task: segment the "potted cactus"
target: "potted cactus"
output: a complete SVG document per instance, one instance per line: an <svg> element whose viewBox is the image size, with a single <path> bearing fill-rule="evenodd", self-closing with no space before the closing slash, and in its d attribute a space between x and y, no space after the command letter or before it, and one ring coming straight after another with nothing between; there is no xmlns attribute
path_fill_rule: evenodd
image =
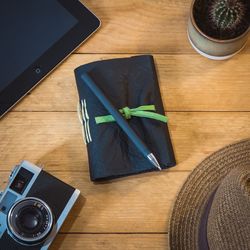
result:
<svg viewBox="0 0 250 250"><path fill-rule="evenodd" d="M201 54L212 59L223 60L231 57L237 53L245 46L248 37L250 20L250 0L193 0L188 25L188 37L193 47Z"/></svg>

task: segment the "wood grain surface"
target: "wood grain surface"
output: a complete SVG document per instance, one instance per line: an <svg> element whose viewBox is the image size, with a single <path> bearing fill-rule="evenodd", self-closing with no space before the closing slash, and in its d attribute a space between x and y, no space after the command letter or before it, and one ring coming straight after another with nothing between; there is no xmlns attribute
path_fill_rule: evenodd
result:
<svg viewBox="0 0 250 250"><path fill-rule="evenodd" d="M170 111L250 111L250 99L249 68L250 54L243 54L243 53L228 61L220 62L209 60L196 54L192 55L154 55L165 110ZM77 95L75 80L73 70L80 65L93 61L113 58L128 57L128 55L117 54L101 55L78 54L72 56L67 60L63 64L29 95L14 109L17 111L76 111Z"/></svg>
<svg viewBox="0 0 250 250"><path fill-rule="evenodd" d="M83 143L80 124L76 112L11 112L1 121L0 140L1 164L0 162L1 170L8 170L12 166L23 159L28 159L35 163L44 165L48 171L83 171L88 176L88 161L86 153L86 149ZM169 122L169 127L178 164L175 168L170 169L169 171L190 171L203 159L214 151L225 145L250 136L250 112L168 112Z"/></svg>
<svg viewBox="0 0 250 250"><path fill-rule="evenodd" d="M250 53L250 44L238 55L228 61L216 62L202 57L193 50L188 42L186 32L189 9L191 0L82 0L102 21L102 28L31 92L10 112L0 120L0 188L3 189L7 183L9 173L13 166L24 159L43 165L45 170L82 191L80 198L72 210L51 248L53 250L63 250L80 249L91 250L101 249L106 250L169 249L168 242L169 220L176 195L190 173L199 162L216 150L226 145L250 136L250 73L249 69ZM169 119L169 127L178 165L168 170L132 176L99 184L92 183L89 178L88 161L86 150L82 140L80 124L76 112L77 94L73 70L80 65L97 60L133 56L140 54L152 54L155 60L164 107Z"/></svg>
<svg viewBox="0 0 250 250"><path fill-rule="evenodd" d="M165 170L163 174L151 173L142 175L134 176L130 178L112 181L104 184L94 184L89 182L89 177L87 171L74 171L50 172L60 179L81 190L82 194L78 201L70 213L60 232L81 233L159 233L163 233L168 232L168 221L174 199L184 180L188 176L189 172L169 172ZM0 172L1 181L8 176L8 172Z"/></svg>
<svg viewBox="0 0 250 250"><path fill-rule="evenodd" d="M102 21L102 28L86 45L79 48L78 52L83 53L158 53L181 54L196 54L187 40L187 22L189 15L191 0L100 0L96 1L92 0L81 0L98 15ZM249 41L244 53L250 53Z"/></svg>
<svg viewBox="0 0 250 250"><path fill-rule="evenodd" d="M70 234L59 234L54 243L52 249L61 250L68 249L81 250L85 249L92 250L110 250L110 249L114 250L127 249L134 250L141 249L152 250L152 249L156 250L160 250L164 249L166 250L170 249L168 245L168 234L84 234L80 235Z"/></svg>

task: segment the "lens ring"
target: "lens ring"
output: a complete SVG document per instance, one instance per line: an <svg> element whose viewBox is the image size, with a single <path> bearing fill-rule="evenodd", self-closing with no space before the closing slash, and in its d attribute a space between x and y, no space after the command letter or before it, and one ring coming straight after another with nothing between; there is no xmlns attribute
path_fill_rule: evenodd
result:
<svg viewBox="0 0 250 250"><path fill-rule="evenodd" d="M54 222L53 215L51 210L47 204L43 201L37 198L32 197L28 197L18 201L13 205L8 213L7 220L8 229L11 235L14 236L14 239L21 243L29 245L34 244L40 243L42 241L48 236L52 229Z"/></svg>

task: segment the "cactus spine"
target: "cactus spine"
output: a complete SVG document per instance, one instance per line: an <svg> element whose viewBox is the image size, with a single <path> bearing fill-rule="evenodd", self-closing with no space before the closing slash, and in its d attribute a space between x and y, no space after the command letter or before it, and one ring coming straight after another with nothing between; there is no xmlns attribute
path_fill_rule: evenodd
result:
<svg viewBox="0 0 250 250"><path fill-rule="evenodd" d="M241 23L244 18L246 9L246 7L242 1L240 0L214 0L211 5L209 12L212 23L216 29L222 30L223 31L236 29L239 24Z"/></svg>

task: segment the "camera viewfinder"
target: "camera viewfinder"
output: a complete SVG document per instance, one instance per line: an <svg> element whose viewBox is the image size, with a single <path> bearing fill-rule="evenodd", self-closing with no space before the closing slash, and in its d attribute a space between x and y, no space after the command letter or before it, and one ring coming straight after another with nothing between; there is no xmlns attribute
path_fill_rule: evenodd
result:
<svg viewBox="0 0 250 250"><path fill-rule="evenodd" d="M13 181L10 187L12 190L20 194L23 194L24 191L27 186L32 178L34 174L27 170L23 168L20 169L20 170Z"/></svg>

